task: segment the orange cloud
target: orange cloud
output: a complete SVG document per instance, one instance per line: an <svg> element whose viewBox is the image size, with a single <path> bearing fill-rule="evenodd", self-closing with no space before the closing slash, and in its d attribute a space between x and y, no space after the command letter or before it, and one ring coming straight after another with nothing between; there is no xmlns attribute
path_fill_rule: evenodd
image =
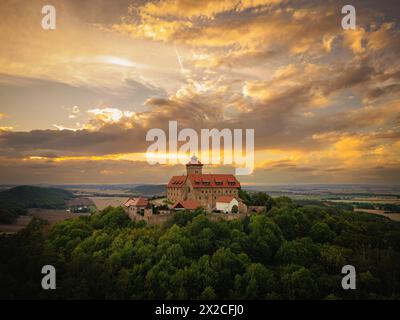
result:
<svg viewBox="0 0 400 320"><path fill-rule="evenodd" d="M368 37L368 49L377 50L384 48L391 40L391 39L388 33L394 26L394 23L385 23L380 26L380 28L375 31L371 32Z"/></svg>
<svg viewBox="0 0 400 320"><path fill-rule="evenodd" d="M213 0L204 0L200 1L194 0L165 0L167 1L155 2L151 1L138 8L132 7L133 10L139 11L141 15L151 15L159 17L168 17L189 18L189 19L197 17L214 18L217 14L229 11L241 11L262 6L271 5L276 5L284 1L282 0L244 0L240 1L232 0L221 0L217 1Z"/></svg>

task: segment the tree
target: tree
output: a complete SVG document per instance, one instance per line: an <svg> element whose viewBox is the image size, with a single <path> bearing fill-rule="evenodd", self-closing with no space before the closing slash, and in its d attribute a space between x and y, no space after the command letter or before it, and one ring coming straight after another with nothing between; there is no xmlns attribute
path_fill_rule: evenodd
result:
<svg viewBox="0 0 400 320"><path fill-rule="evenodd" d="M214 290L212 286L207 286L203 291L200 297L200 299L208 300L212 300L216 299L216 295Z"/></svg>
<svg viewBox="0 0 400 320"><path fill-rule="evenodd" d="M276 276L272 270L266 268L263 264L259 263L253 263L247 266L246 271L242 276L237 275L235 279L235 293L237 298L254 299L265 299L268 294L272 294L278 289Z"/></svg>
<svg viewBox="0 0 400 320"><path fill-rule="evenodd" d="M239 209L237 205L233 205L232 208L231 212L234 213L238 213Z"/></svg>
<svg viewBox="0 0 400 320"><path fill-rule="evenodd" d="M239 195L240 199L242 199L245 204L249 206L264 206L266 207L266 211L269 211L274 205L275 204L274 199L264 192L262 192L250 193L242 189L239 190Z"/></svg>
<svg viewBox="0 0 400 320"><path fill-rule="evenodd" d="M288 241L284 242L277 252L276 257L276 261L280 264L284 265L293 263L298 265L309 266L316 260L318 252L314 244L310 238L304 238L298 240Z"/></svg>
<svg viewBox="0 0 400 320"><path fill-rule="evenodd" d="M311 231L311 236L314 241L322 243L328 242L332 241L335 236L335 234L329 227L326 223L322 222L317 222L312 226Z"/></svg>
<svg viewBox="0 0 400 320"><path fill-rule="evenodd" d="M338 273L343 266L347 264L347 256L351 256L353 250L346 249L342 247L331 245L325 245L321 247L320 253L322 261L326 270L331 273Z"/></svg>
<svg viewBox="0 0 400 320"><path fill-rule="evenodd" d="M259 206L264 206L266 207L266 211L269 211L272 207L274 204L274 199L264 192L258 192L254 194L253 194L251 198L252 200L252 205Z"/></svg>
<svg viewBox="0 0 400 320"><path fill-rule="evenodd" d="M284 268L281 277L284 289L284 294L290 299L310 299L315 298L316 294L316 288L315 281L312 276L310 270L304 267L292 264Z"/></svg>
<svg viewBox="0 0 400 320"><path fill-rule="evenodd" d="M250 193L245 190L244 190L240 188L239 191L239 198L243 200L243 202L247 205L252 205L252 201Z"/></svg>
<svg viewBox="0 0 400 320"><path fill-rule="evenodd" d="M279 207L287 207L292 205L293 204L292 200L288 197L284 196L281 196L274 199L275 205Z"/></svg>
<svg viewBox="0 0 400 320"><path fill-rule="evenodd" d="M249 228L250 229L247 246L248 246L248 250L253 260L257 262L262 262L266 263L270 262L283 241L283 236L281 231L279 227L269 218L264 215L253 215L251 218Z"/></svg>
<svg viewBox="0 0 400 320"><path fill-rule="evenodd" d="M49 227L42 221L34 218L28 227L15 235L0 237L0 299L71 299L264 299L400 299L400 248L398 244L400 225L389 220L367 214L349 212L338 209L329 210L325 207L286 204L274 207L267 213L229 221L213 221L199 210L195 212L183 212L172 219L176 224L152 225L132 222L121 208L107 208L98 214L70 219ZM46 264L53 264L57 270L57 290L42 290L40 285L41 277L40 269ZM357 290L343 290L340 285L342 275L340 271L344 264L354 265L357 269Z"/></svg>

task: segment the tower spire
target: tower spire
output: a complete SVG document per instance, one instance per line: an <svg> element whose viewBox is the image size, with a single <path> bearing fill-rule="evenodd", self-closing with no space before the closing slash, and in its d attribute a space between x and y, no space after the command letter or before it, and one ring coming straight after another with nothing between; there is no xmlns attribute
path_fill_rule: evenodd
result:
<svg viewBox="0 0 400 320"><path fill-rule="evenodd" d="M196 156L195 153L191 158L189 162L186 164L187 174L202 174L202 169L203 165Z"/></svg>

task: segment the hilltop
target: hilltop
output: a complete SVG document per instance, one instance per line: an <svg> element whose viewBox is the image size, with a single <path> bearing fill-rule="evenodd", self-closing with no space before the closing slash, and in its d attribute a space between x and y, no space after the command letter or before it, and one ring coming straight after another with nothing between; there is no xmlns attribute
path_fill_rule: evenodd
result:
<svg viewBox="0 0 400 320"><path fill-rule="evenodd" d="M121 207L115 208L109 207L94 215L78 217L60 222L46 230L43 221L34 218L28 227L19 233L9 236L0 236L0 299L224 299L261 299L274 300L291 299L400 299L400 224L379 216L332 207L309 205L298 205L289 198L281 197L269 202L269 209L242 219L212 221L203 209L176 212L163 226L148 225L143 221L133 222ZM57 290L43 290L40 284L42 279L41 268L50 261L57 267ZM341 284L343 276L341 270L344 265L355 266L357 274L357 290L344 290ZM250 202L271 198L267 195L248 198Z"/></svg>
<svg viewBox="0 0 400 320"><path fill-rule="evenodd" d="M0 192L0 223L8 223L12 222L20 215L26 214L28 208L35 208L58 209L65 207L65 201L72 198L73 194L70 192L62 189L31 186L19 186Z"/></svg>

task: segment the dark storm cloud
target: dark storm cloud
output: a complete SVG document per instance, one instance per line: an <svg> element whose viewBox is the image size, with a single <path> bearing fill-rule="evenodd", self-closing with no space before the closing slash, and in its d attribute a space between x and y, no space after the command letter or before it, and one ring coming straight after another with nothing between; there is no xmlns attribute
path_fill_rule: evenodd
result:
<svg viewBox="0 0 400 320"><path fill-rule="evenodd" d="M0 135L0 147L3 151L3 156L7 153L13 156L16 153L36 153L36 151L42 149L55 151L59 154L66 155L101 155L113 153L138 152L143 152L147 145L145 139L146 132L142 128L128 129L118 128L110 126L97 131L81 130L77 131L63 130L35 130L28 132L5 132Z"/></svg>

